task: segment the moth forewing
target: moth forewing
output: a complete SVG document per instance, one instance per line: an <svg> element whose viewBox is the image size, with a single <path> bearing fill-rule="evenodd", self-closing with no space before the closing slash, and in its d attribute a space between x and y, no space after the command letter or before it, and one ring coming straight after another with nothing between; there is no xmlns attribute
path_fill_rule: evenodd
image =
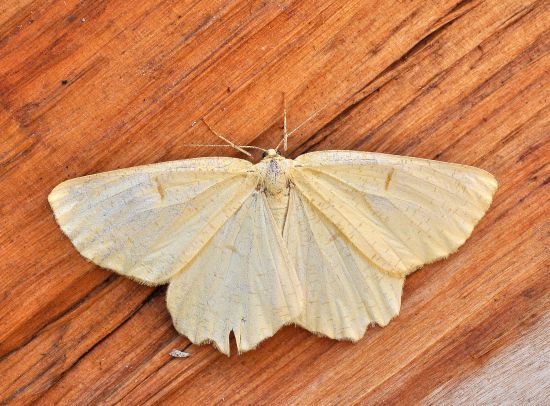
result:
<svg viewBox="0 0 550 406"><path fill-rule="evenodd" d="M488 209L497 186L495 178L489 173L474 167L424 159L355 151L322 151L299 156L292 170L292 176L297 188L307 200L330 217L330 221L381 271L389 275L404 276L425 264L447 256L458 249L470 235L474 227Z"/></svg>

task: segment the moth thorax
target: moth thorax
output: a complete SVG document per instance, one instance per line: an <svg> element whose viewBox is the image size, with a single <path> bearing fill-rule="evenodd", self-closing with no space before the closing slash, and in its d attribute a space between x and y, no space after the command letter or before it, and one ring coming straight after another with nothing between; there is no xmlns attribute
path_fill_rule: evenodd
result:
<svg viewBox="0 0 550 406"><path fill-rule="evenodd" d="M262 171L263 179L263 186L267 194L272 195L284 194L288 189L287 163L282 159L271 159L265 161L265 166Z"/></svg>

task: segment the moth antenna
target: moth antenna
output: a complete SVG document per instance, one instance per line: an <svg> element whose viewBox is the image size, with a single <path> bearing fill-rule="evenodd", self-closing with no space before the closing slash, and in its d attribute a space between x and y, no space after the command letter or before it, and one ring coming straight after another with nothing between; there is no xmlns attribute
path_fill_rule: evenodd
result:
<svg viewBox="0 0 550 406"><path fill-rule="evenodd" d="M238 148L247 149L257 149L261 151L265 152L266 150L262 148L254 146L236 146L224 144L184 144L184 146L195 147L217 147L234 148L244 153L249 156L253 156L251 154L246 151L242 151Z"/></svg>
<svg viewBox="0 0 550 406"><path fill-rule="evenodd" d="M204 121L203 122L212 133L225 142L231 147L241 152L250 157L252 157L252 155L247 151L241 147L235 144L231 141L220 134L209 125L204 118L200 120Z"/></svg>
<svg viewBox="0 0 550 406"><path fill-rule="evenodd" d="M203 119L202 120L204 123L212 133L227 143L228 144L184 144L185 146L198 147L222 147L233 148L251 157L252 155L244 149L255 149L264 152L268 151L260 147L255 146L243 145L237 145L232 142L218 133Z"/></svg>
<svg viewBox="0 0 550 406"><path fill-rule="evenodd" d="M286 151L288 146L287 115L287 110L286 97L284 91L283 93L283 132L284 130L283 137L283 141L284 151Z"/></svg>
<svg viewBox="0 0 550 406"><path fill-rule="evenodd" d="M230 145L224 144L196 144L192 143L194 144L183 144L184 146L195 147L221 147L234 148Z"/></svg>
<svg viewBox="0 0 550 406"><path fill-rule="evenodd" d="M244 145L240 145L238 146L244 149L254 149L259 150L263 152L267 152L267 150L263 148L255 146Z"/></svg>
<svg viewBox="0 0 550 406"><path fill-rule="evenodd" d="M290 136L295 132L297 131L306 124L314 118L323 110L326 105L322 108L320 109L315 112L311 115L304 121L298 126L288 133L288 136Z"/></svg>
<svg viewBox="0 0 550 406"><path fill-rule="evenodd" d="M282 143L284 145L284 149L286 152L288 139L293 133L297 131L306 124L319 114L328 104L326 104L311 115L304 121L290 132L287 131L286 114L287 116L286 107L286 99L284 99L284 103L285 103L283 119L284 121L284 136L275 149L279 149Z"/></svg>
<svg viewBox="0 0 550 406"><path fill-rule="evenodd" d="M288 138L287 117L287 112L286 97L284 92L282 93L283 101L283 137L279 143L277 145L275 149L278 150L281 145L282 143L283 145L284 151L286 151L288 146Z"/></svg>

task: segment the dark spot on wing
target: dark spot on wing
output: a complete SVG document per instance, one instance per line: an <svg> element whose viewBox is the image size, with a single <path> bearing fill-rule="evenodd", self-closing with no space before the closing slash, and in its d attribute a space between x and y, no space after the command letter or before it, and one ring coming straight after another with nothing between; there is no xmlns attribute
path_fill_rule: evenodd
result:
<svg viewBox="0 0 550 406"><path fill-rule="evenodd" d="M395 169L392 168L388 174L386 178L385 185L385 190L389 190L388 189L392 180Z"/></svg>
<svg viewBox="0 0 550 406"><path fill-rule="evenodd" d="M162 201L165 197L165 191L160 182L157 176L156 178L155 176L154 180L157 186L157 191Z"/></svg>

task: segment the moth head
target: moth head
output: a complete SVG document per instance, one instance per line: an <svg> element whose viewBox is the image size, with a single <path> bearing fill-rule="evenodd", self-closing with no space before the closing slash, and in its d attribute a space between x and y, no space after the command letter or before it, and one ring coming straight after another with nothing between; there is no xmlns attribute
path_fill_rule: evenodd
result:
<svg viewBox="0 0 550 406"><path fill-rule="evenodd" d="M263 159L268 158L273 158L279 156L280 156L279 151L275 149L269 149L265 151L264 151L262 155L262 157Z"/></svg>

